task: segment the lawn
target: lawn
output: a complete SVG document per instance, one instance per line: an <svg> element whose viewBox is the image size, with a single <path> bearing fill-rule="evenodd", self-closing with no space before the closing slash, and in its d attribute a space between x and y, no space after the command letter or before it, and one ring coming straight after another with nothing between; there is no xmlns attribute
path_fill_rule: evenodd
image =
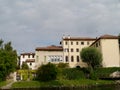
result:
<svg viewBox="0 0 120 90"><path fill-rule="evenodd" d="M88 86L99 85L114 84L114 81L110 81L100 80L96 80L98 81L94 80L82 79L80 80L58 80L46 82L32 81L23 81L15 82L12 86L12 88L28 88L43 87L52 87L65 86L65 87L70 86L68 87L73 86L77 86L75 87L79 86L83 87L81 86Z"/></svg>

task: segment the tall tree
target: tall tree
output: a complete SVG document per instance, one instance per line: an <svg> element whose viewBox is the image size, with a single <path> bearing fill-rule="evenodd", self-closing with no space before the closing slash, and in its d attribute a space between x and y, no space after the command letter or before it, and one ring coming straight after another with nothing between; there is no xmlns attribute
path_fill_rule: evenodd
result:
<svg viewBox="0 0 120 90"><path fill-rule="evenodd" d="M13 73L16 69L17 65L17 53L15 49L14 51L11 45L11 42L5 43L5 45L1 39L0 41L0 81L5 80L8 74L9 75L12 71Z"/></svg>
<svg viewBox="0 0 120 90"><path fill-rule="evenodd" d="M93 69L96 67L101 66L102 60L102 55L99 50L93 47L86 47L88 48L83 48L81 52L80 53L81 57L84 63L85 61L88 65L90 67Z"/></svg>

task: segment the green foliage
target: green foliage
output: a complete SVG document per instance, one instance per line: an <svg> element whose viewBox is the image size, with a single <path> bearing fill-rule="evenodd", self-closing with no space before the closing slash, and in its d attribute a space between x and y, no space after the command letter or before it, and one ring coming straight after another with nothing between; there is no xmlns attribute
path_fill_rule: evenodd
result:
<svg viewBox="0 0 120 90"><path fill-rule="evenodd" d="M42 66L38 68L37 75L37 79L41 81L46 81L55 80L57 77L57 67L53 64L49 63L45 65L42 65Z"/></svg>
<svg viewBox="0 0 120 90"><path fill-rule="evenodd" d="M12 72L16 70L17 64L17 54L15 50L14 51L11 45L11 42L10 42L3 44L3 40L0 40L0 81L5 80L7 76L8 75Z"/></svg>
<svg viewBox="0 0 120 90"><path fill-rule="evenodd" d="M98 68L95 70L93 71L95 72L93 72L96 77L101 78L109 78L110 74L111 74L116 71L120 71L120 68L118 67L110 67L108 68Z"/></svg>
<svg viewBox="0 0 120 90"><path fill-rule="evenodd" d="M81 59L82 57L83 62L86 62L87 63L89 67L93 68L93 69L97 67L100 67L102 62L102 55L99 50L93 47L86 47L88 48L83 48L81 52L80 53Z"/></svg>
<svg viewBox="0 0 120 90"><path fill-rule="evenodd" d="M120 45L120 32L118 36L119 40L119 47Z"/></svg>
<svg viewBox="0 0 120 90"><path fill-rule="evenodd" d="M60 63L56 66L59 68L68 68L69 67L68 63Z"/></svg>
<svg viewBox="0 0 120 90"><path fill-rule="evenodd" d="M71 80L80 79L84 79L85 77L84 73L79 69L75 68L65 68L67 69L63 69L62 74L64 79Z"/></svg>
<svg viewBox="0 0 120 90"><path fill-rule="evenodd" d="M26 62L23 62L22 65L22 69L28 70L29 68L29 67Z"/></svg>

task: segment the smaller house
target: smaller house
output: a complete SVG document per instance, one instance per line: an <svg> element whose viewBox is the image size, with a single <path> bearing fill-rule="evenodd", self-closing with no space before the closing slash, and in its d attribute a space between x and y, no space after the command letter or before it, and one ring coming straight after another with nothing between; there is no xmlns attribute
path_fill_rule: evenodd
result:
<svg viewBox="0 0 120 90"><path fill-rule="evenodd" d="M30 69L34 70L35 68L35 53L22 53L20 56L20 69L22 65L25 61L29 67L29 69Z"/></svg>
<svg viewBox="0 0 120 90"><path fill-rule="evenodd" d="M44 47L40 47L36 48L35 55L36 53L36 62L35 62L37 66L36 68L40 67L42 64L46 64L50 62L51 63L57 64L61 62L63 62L63 50L62 46L58 46L52 45L50 46Z"/></svg>

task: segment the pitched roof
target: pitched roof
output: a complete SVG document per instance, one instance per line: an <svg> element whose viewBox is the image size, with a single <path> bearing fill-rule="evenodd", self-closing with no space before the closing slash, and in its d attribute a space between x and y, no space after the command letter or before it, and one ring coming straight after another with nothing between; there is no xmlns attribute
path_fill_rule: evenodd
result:
<svg viewBox="0 0 120 90"><path fill-rule="evenodd" d="M63 40L76 40L87 41L91 41L96 40L96 38L84 37L63 37Z"/></svg>
<svg viewBox="0 0 120 90"><path fill-rule="evenodd" d="M44 47L40 47L36 48L36 51L63 51L63 50L62 46L58 46L52 45L50 46Z"/></svg>
<svg viewBox="0 0 120 90"><path fill-rule="evenodd" d="M101 39L118 39L118 36L115 36L106 34L99 37Z"/></svg>
<svg viewBox="0 0 120 90"><path fill-rule="evenodd" d="M97 39L95 39L97 40L90 45L91 46L95 44L95 43L101 39L118 39L120 37L116 36L106 34L101 36Z"/></svg>
<svg viewBox="0 0 120 90"><path fill-rule="evenodd" d="M21 55L35 55L35 53L21 53Z"/></svg>

